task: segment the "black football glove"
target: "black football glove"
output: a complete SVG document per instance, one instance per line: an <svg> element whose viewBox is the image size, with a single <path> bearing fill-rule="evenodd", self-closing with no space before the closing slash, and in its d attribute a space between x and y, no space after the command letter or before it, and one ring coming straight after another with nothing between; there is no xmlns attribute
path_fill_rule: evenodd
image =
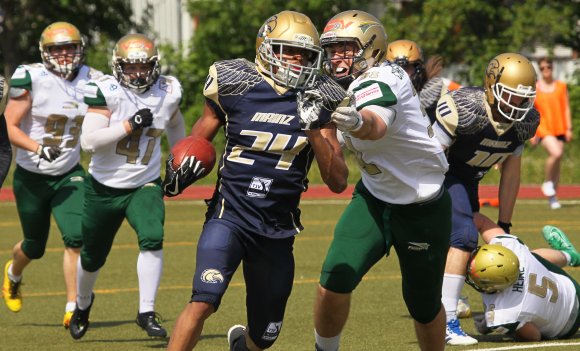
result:
<svg viewBox="0 0 580 351"><path fill-rule="evenodd" d="M510 227L512 226L511 222L509 223L503 222L498 220L497 224L499 227L503 229L506 234L510 234Z"/></svg>
<svg viewBox="0 0 580 351"><path fill-rule="evenodd" d="M45 160L49 162L52 162L60 156L62 152L62 149L58 146L39 145L36 151L36 154L39 155L39 162L41 158L42 159Z"/></svg>
<svg viewBox="0 0 580 351"><path fill-rule="evenodd" d="M166 162L166 173L162 185L163 190L166 196L171 197L178 195L187 187L202 177L205 171L201 161L197 160L195 156L189 156L184 158L180 166L174 171L173 166L174 155L170 154Z"/></svg>
<svg viewBox="0 0 580 351"><path fill-rule="evenodd" d="M323 103L322 97L319 91L315 90L308 90L304 92L298 91L297 96L297 102L298 108L297 108L300 124L302 130L311 130L320 128L320 122L319 118Z"/></svg>
<svg viewBox="0 0 580 351"><path fill-rule="evenodd" d="M141 109L134 114L128 121L131 127L132 131L133 131L151 126L153 121L153 115L148 107L144 109Z"/></svg>

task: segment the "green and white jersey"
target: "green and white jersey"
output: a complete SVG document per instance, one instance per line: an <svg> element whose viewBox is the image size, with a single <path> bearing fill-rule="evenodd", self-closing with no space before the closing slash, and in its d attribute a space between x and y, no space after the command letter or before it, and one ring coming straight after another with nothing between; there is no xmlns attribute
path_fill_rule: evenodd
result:
<svg viewBox="0 0 580 351"><path fill-rule="evenodd" d="M566 332L565 327L571 316L576 297L576 292L574 284L568 277L551 271L535 258L527 247L517 237L506 234L493 239L489 244L498 244L508 248L515 253L519 260L520 267L520 277L513 286L495 294L481 294L485 309L485 314L487 325L496 331L502 333L514 331L527 322L532 322L538 327L543 338L555 338Z"/></svg>
<svg viewBox="0 0 580 351"><path fill-rule="evenodd" d="M49 175L61 175L73 168L80 161L80 136L83 119L87 111L87 106L83 101L84 87L91 79L101 77L102 73L87 66L82 66L76 78L72 81L65 80L47 70L43 64L20 65L12 76L11 89L20 95L26 91L30 94L32 101L32 108L25 117L21 120L20 129L32 139L40 144L47 145L60 146L64 152L55 160L50 162L39 160L39 156L32 152L18 148L16 152L16 163L23 168L31 172Z"/></svg>
<svg viewBox="0 0 580 351"><path fill-rule="evenodd" d="M380 66L372 68L360 76L350 85L349 90L355 96L357 111L365 108L377 110L387 108L394 112L394 118L384 118L387 125L387 133L380 140L360 140L348 134L343 135L347 146L355 152L361 171L363 183L372 195L383 201L394 204L408 204L426 201L440 192L448 166L444 151L433 132L428 117L421 108L419 98L407 74L396 64L386 63Z"/></svg>
<svg viewBox="0 0 580 351"><path fill-rule="evenodd" d="M161 155L160 139L169 122L178 110L182 95L181 85L176 78L169 76L160 76L156 83L145 92L140 94L122 86L113 76L107 75L99 79L91 81L85 89L85 102L92 107L106 107L112 112L109 127L129 119L140 109L149 108L153 114L154 118L152 126L147 128L137 130L115 143L99 148L93 153L89 167L89 173L100 183L113 188L124 189L130 189L139 187L160 177Z"/></svg>

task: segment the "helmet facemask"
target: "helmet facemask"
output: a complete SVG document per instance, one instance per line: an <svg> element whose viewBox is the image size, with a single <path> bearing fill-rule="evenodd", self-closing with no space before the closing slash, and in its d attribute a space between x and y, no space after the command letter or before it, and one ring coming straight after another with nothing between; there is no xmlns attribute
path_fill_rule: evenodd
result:
<svg viewBox="0 0 580 351"><path fill-rule="evenodd" d="M84 42L78 29L73 25L67 22L55 22L45 28L42 33L39 42L39 49L41 53L41 58L46 69L66 80L73 80L84 61Z"/></svg>
<svg viewBox="0 0 580 351"><path fill-rule="evenodd" d="M527 112L533 108L536 94L535 87L519 85L516 89L514 89L502 83L496 83L491 87L495 101L495 107L502 116L511 121L520 121L524 119ZM522 99L520 103L514 102L514 97L516 99L521 98Z"/></svg>
<svg viewBox="0 0 580 351"><path fill-rule="evenodd" d="M325 50L326 56L324 64L324 71L342 86L346 88L361 74L373 66L377 63L376 59L377 55L374 53L368 55L367 51L375 39L374 35L365 45L361 44L358 38L333 38L334 32L326 32L321 38L321 45ZM343 66L335 68L331 62L341 60L348 60L352 60L350 66L346 72ZM341 55L334 59L335 52L353 52L353 55ZM343 46L341 50L333 50L337 47L337 43L339 47ZM357 49L352 51L353 46Z"/></svg>
<svg viewBox="0 0 580 351"><path fill-rule="evenodd" d="M139 94L144 92L156 83L160 75L161 69L159 59L159 54L153 42L142 34L130 34L120 40L113 51L112 64L113 74L121 85L134 91ZM140 69L136 67L130 67L133 69L127 69L131 65L135 65L139 64L146 67L146 69Z"/></svg>
<svg viewBox="0 0 580 351"><path fill-rule="evenodd" d="M289 88L298 89L304 89L312 86L316 77L320 72L322 61L322 49L317 46L303 42L277 39L273 39L265 37L258 49L259 60L257 62L261 69L268 74L276 83ZM283 55L288 55L288 51L293 52L296 50L301 50L303 55L307 56L307 64L304 66L298 63L291 63L287 62Z"/></svg>

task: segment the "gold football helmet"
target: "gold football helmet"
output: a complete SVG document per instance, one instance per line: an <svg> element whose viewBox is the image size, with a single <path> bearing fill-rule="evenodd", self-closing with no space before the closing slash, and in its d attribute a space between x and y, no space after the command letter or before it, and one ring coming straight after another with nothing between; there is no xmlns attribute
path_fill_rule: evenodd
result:
<svg viewBox="0 0 580 351"><path fill-rule="evenodd" d="M65 79L70 79L75 76L78 70L82 66L84 59L84 42L79 30L72 24L65 22L55 22L46 27L42 32L39 43L39 47L44 66L49 70ZM54 50L56 48L71 45L74 45L74 53L69 52Z"/></svg>
<svg viewBox="0 0 580 351"><path fill-rule="evenodd" d="M311 86L319 73L322 62L322 50L320 45L318 32L311 20L304 14L292 11L283 11L267 19L260 29L256 41L256 63L260 71L272 78L276 83L289 88L296 88L300 89ZM286 62L283 57L283 53L293 55L297 52L307 55L307 65Z"/></svg>
<svg viewBox="0 0 580 351"><path fill-rule="evenodd" d="M152 40L142 34L130 34L121 38L117 43L114 48L111 62L113 74L121 85L138 93L142 93L155 84L160 75L161 69L159 59L159 53L157 48ZM146 64L150 67L145 71L127 73L127 65L132 65L134 64Z"/></svg>
<svg viewBox="0 0 580 351"><path fill-rule="evenodd" d="M424 57L421 48L414 41L402 39L388 43L386 59L395 63L405 69L409 73L406 67L409 65L414 68L410 75L411 80L416 90L421 91L427 79L424 63Z"/></svg>
<svg viewBox="0 0 580 351"><path fill-rule="evenodd" d="M467 275L466 282L479 292L491 294L498 292L513 285L518 279L519 275L519 259L511 250L501 245L493 244L487 244L477 248L471 255L467 267Z"/></svg>
<svg viewBox="0 0 580 351"><path fill-rule="evenodd" d="M321 45L326 50L327 56L325 63L325 69L329 74L332 77L343 85L353 80L362 73L375 65L384 61L387 45L387 35L383 26L379 20L374 16L368 13L358 10L350 10L339 13L328 21L321 36ZM348 73L338 72L332 67L332 57L334 53L329 51L329 47L338 44L345 44L346 49L346 43L354 43L358 50L351 59L353 60ZM350 58L342 56L342 59Z"/></svg>
<svg viewBox="0 0 580 351"><path fill-rule="evenodd" d="M527 58L517 53L503 53L493 58L489 63L486 69L484 83L486 99L492 108L497 110L502 116L511 121L519 121L523 119L528 111L533 108L536 92L536 73L533 66Z"/></svg>

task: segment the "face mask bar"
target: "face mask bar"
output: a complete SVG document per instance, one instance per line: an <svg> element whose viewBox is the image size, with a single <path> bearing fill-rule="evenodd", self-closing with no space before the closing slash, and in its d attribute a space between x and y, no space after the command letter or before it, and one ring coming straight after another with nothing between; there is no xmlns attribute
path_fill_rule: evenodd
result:
<svg viewBox="0 0 580 351"><path fill-rule="evenodd" d="M266 38L259 48L260 59L268 64L269 68L262 67L276 83L289 88L300 89L311 87L314 83L316 77L320 72L322 60L322 49L317 46L309 44L292 42L284 40ZM296 63L289 63L284 60L282 54L289 48L295 48L304 50L308 52L308 66L303 66Z"/></svg>
<svg viewBox="0 0 580 351"><path fill-rule="evenodd" d="M524 119L526 114L533 106L536 94L534 87L531 87L519 85L515 90L501 83L496 83L492 89L494 97L496 101L497 109L500 114L507 119L513 121L520 121ZM522 104L516 105L511 101L515 97L519 97L523 98ZM508 112L504 111L501 107L507 107Z"/></svg>
<svg viewBox="0 0 580 351"><path fill-rule="evenodd" d="M46 45L43 49L42 54L45 67L49 70L57 74L64 79L69 79L75 74L82 64L84 56L84 51L81 44L75 44L75 52L72 54L58 54L54 55L50 53L50 48L58 48L63 45L69 45L69 43L62 43L64 44ZM67 59L71 59L69 63Z"/></svg>

